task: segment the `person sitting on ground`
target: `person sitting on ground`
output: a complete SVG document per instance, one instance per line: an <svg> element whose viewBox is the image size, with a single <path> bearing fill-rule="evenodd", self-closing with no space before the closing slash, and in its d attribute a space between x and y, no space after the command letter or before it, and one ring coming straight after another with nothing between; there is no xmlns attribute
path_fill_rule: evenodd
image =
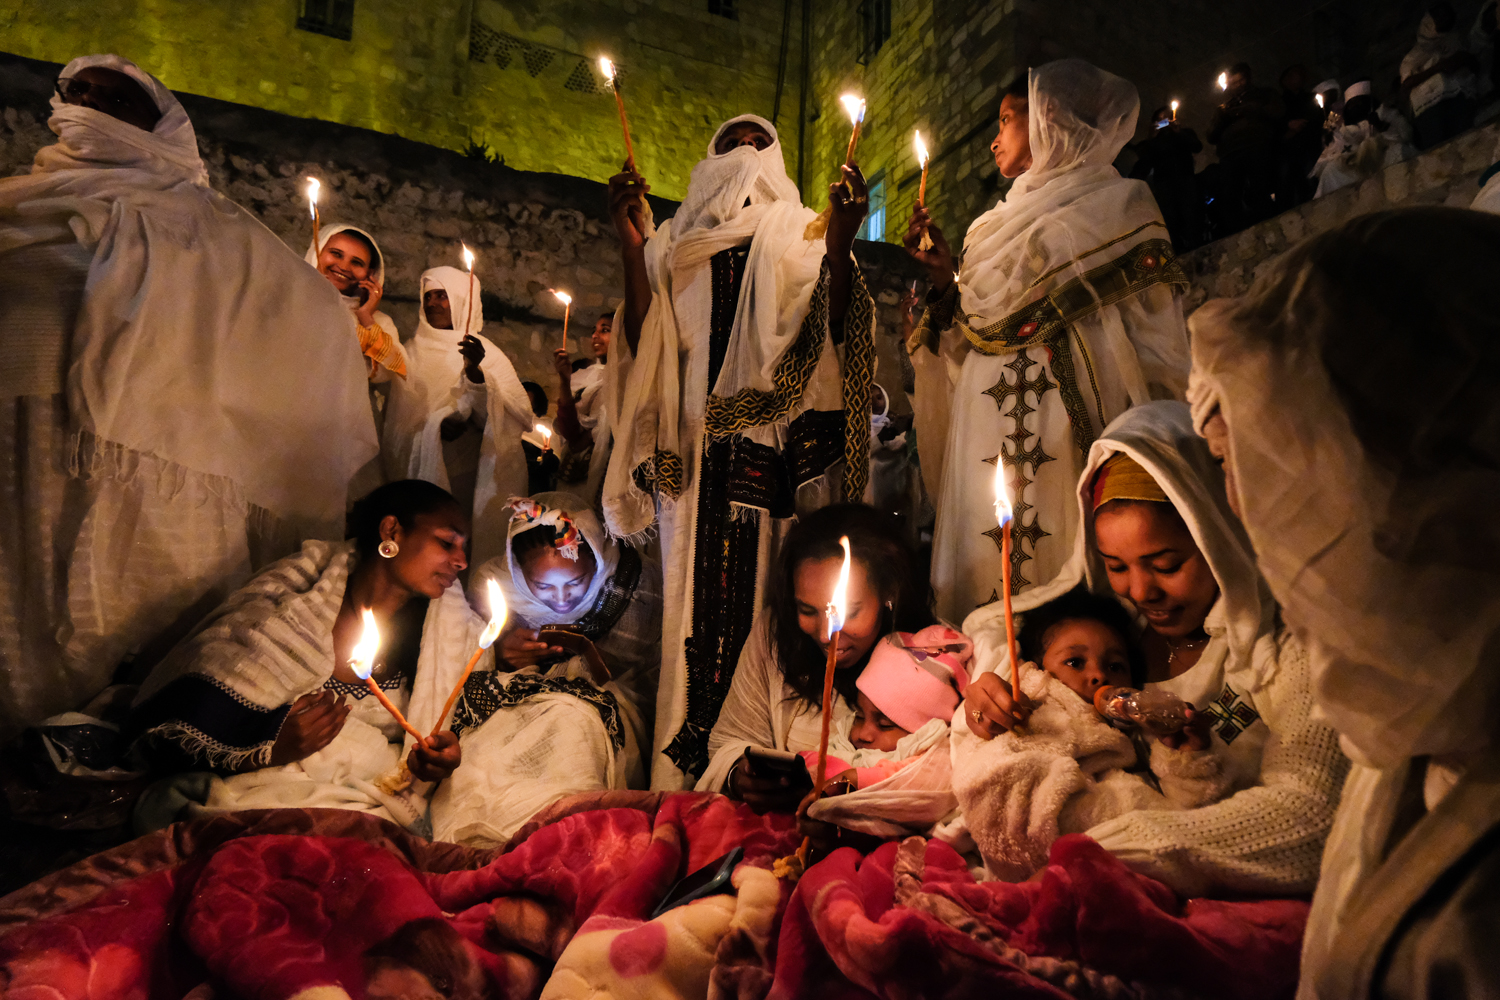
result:
<svg viewBox="0 0 1500 1000"><path fill-rule="evenodd" d="M1035 706L1024 725L958 758L953 784L969 830L991 874L1009 881L1025 880L1045 865L1053 842L1060 834L1084 832L1135 809L1194 809L1221 799L1230 789L1221 740L1213 744L1213 714L1187 709L1188 729L1169 737L1151 738L1138 731L1127 734L1098 715L1094 696L1105 687L1141 687L1147 671L1139 646L1130 640L1134 624L1119 600L1077 589L1026 614L1018 641L1023 661L1021 689Z"/></svg>
<svg viewBox="0 0 1500 1000"><path fill-rule="evenodd" d="M327 806L368 812L414 830L425 822L431 785L452 774L462 761L458 738L439 715L484 627L458 585L469 528L467 516L450 494L425 480L403 480L384 485L356 503L349 518L352 540L344 542L307 541L300 552L268 567L217 609L152 672L137 697L128 729L159 772L212 771L203 804L188 811ZM381 634L369 677L425 738L420 745L401 729L361 677L354 655L369 610ZM178 817L156 816L158 827Z"/></svg>
<svg viewBox="0 0 1500 1000"><path fill-rule="evenodd" d="M819 748L823 683L829 643L825 610L844 561L840 538L848 536L852 553L846 617L837 638L832 731L845 734L851 730L859 679L881 637L893 631L914 633L934 623L925 583L893 517L862 505L843 504L825 507L798 520L787 533L766 591L763 612L740 658L729 693L709 740L710 762L697 786L700 791L723 791L760 811L794 811L806 790L755 772L746 752L750 747L799 752Z"/></svg>
<svg viewBox="0 0 1500 1000"><path fill-rule="evenodd" d="M1420 24L1417 43L1402 60L1400 67L1401 89L1410 101L1419 148L1426 150L1464 132L1474 125L1477 106L1479 60L1464 45L1456 30L1457 16L1450 3L1441 0L1429 7Z"/></svg>
<svg viewBox="0 0 1500 1000"><path fill-rule="evenodd" d="M1401 130L1392 128L1377 112L1377 105L1368 79L1350 85L1346 91L1341 125L1334 130L1329 145L1322 151L1309 176L1317 178L1316 196L1320 197L1372 176L1384 168L1416 154L1415 150L1400 140Z"/></svg>
<svg viewBox="0 0 1500 1000"><path fill-rule="evenodd" d="M500 846L537 811L571 793L644 786L641 747L649 745L647 728L660 662L661 585L659 568L634 548L607 538L597 516L581 498L560 491L512 501L506 553L479 567L475 579L496 582L507 608L506 630L468 682L455 711L454 729L462 738L467 766L444 784L433 801L434 836L478 846Z"/></svg>

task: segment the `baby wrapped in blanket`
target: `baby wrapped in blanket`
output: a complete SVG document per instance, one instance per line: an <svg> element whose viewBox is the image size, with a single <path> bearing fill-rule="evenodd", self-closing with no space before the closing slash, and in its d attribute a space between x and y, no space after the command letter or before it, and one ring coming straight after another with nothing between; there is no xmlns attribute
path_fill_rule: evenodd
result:
<svg viewBox="0 0 1500 1000"><path fill-rule="evenodd" d="M1139 733L1132 735L1108 723L1094 708L1094 694L1106 686L1140 687L1146 669L1138 648L1130 641L1130 614L1114 599L1076 590L1029 613L1020 634L1021 691L1034 706L1024 725L960 754L953 764L953 785L972 836L991 874L1007 881L1024 881L1046 864L1052 843L1061 834L1082 832L1134 809L1193 809L1227 796L1231 785L1218 752L1224 745L1200 724L1212 717L1188 710L1189 728L1172 746Z"/></svg>

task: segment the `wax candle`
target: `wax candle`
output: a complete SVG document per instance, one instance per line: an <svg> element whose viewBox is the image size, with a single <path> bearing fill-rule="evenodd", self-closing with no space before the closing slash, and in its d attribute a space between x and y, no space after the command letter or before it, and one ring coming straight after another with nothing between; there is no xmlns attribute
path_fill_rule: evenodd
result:
<svg viewBox="0 0 1500 1000"><path fill-rule="evenodd" d="M469 278L468 285L468 293L466 297L466 312L462 334L469 334L472 317L474 294L474 271L475 255L466 245L461 243L463 257Z"/></svg>
<svg viewBox="0 0 1500 1000"><path fill-rule="evenodd" d="M1227 91L1228 81L1228 77L1227 72L1221 72L1217 79L1217 85L1221 91Z"/></svg>
<svg viewBox="0 0 1500 1000"><path fill-rule="evenodd" d="M996 458L995 505L997 518L1002 534L1002 565L1001 569L1004 618L1011 669L1011 699L1014 707L1013 714L1018 713L1022 704L1019 679L1020 667L1012 606L1012 536L1013 506L1009 493L1003 453Z"/></svg>
<svg viewBox="0 0 1500 1000"><path fill-rule="evenodd" d="M1180 105L1178 100L1172 100L1170 103L1171 119L1174 123L1177 119L1177 112Z"/></svg>
<svg viewBox="0 0 1500 1000"><path fill-rule="evenodd" d="M502 592L492 577L487 583L491 616L479 639L478 645L439 715L431 735L435 737L442 729L445 721L462 693L466 682L484 651L490 647L498 636L507 617L507 608Z"/></svg>
<svg viewBox="0 0 1500 1000"><path fill-rule="evenodd" d="M568 328L571 302L572 300L571 295L563 291L552 289L551 292L559 301L563 303L565 308L563 332L563 348L566 352L569 348L568 333Z"/></svg>
<svg viewBox="0 0 1500 1000"><path fill-rule="evenodd" d="M626 164L627 169L635 169L632 142L618 74L611 60L602 56L599 60L600 71L610 85L616 101L627 153Z"/></svg>
<svg viewBox="0 0 1500 1000"><path fill-rule="evenodd" d="M316 178L308 176L306 189L309 204L310 214L312 220L315 252L320 249L319 245L320 233L320 220L318 204L321 182Z"/></svg>
<svg viewBox="0 0 1500 1000"><path fill-rule="evenodd" d="M544 441L543 450L550 451L550 439L552 432L543 423L537 423L534 427L535 431L542 435Z"/></svg>
<svg viewBox="0 0 1500 1000"><path fill-rule="evenodd" d="M406 732L414 737L418 745L426 745L423 736L415 730L402 714L391 702L372 677L374 662L380 643L380 633L372 611L367 608L362 611L363 629L362 636L351 653L349 664L354 673L365 682L370 691Z"/></svg>

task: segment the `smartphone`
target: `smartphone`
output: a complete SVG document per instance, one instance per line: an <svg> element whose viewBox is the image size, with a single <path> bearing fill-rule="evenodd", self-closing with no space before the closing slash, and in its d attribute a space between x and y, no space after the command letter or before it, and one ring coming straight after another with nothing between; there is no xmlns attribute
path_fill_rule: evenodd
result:
<svg viewBox="0 0 1500 1000"><path fill-rule="evenodd" d="M711 895L732 892L731 878L735 868L743 858L744 847L736 847L729 853L678 881L652 913L651 920L676 907Z"/></svg>
<svg viewBox="0 0 1500 1000"><path fill-rule="evenodd" d="M812 790L812 778L802 757L796 753L767 748L751 747L746 750L752 776L762 779L788 779L788 786L794 789Z"/></svg>
<svg viewBox="0 0 1500 1000"><path fill-rule="evenodd" d="M558 646L575 655L582 656L588 665L596 683L603 684L612 679L612 674L607 665L590 639L585 636L557 626L549 626L538 630L538 640L552 646Z"/></svg>

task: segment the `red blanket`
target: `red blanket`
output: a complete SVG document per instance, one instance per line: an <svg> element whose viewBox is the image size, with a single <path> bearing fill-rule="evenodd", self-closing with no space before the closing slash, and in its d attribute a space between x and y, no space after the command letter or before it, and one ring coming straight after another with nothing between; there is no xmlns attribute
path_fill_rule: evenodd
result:
<svg viewBox="0 0 1500 1000"><path fill-rule="evenodd" d="M557 804L500 853L424 843L370 817L331 811L277 810L184 824L89 860L0 901L0 982L8 999L179 997L205 981L225 995L280 1000L315 987L334 987L360 999L372 947L386 954L407 928L436 923L459 943L450 964L467 966L490 997L536 997L550 975L604 993L676 991L746 997L968 995L971 991L1023 997L1189 995L1234 998L1290 996L1294 990L1305 902L1180 900L1161 884L1133 874L1086 837L1059 839L1044 879L1032 884L975 883L954 851L939 842L888 843L865 858L846 848L811 867L795 889L758 873L759 917L745 903L752 883L741 881L740 902L728 897L647 920L674 880L742 844L749 867L764 868L798 842L789 816L760 817L719 795L606 792Z"/></svg>

